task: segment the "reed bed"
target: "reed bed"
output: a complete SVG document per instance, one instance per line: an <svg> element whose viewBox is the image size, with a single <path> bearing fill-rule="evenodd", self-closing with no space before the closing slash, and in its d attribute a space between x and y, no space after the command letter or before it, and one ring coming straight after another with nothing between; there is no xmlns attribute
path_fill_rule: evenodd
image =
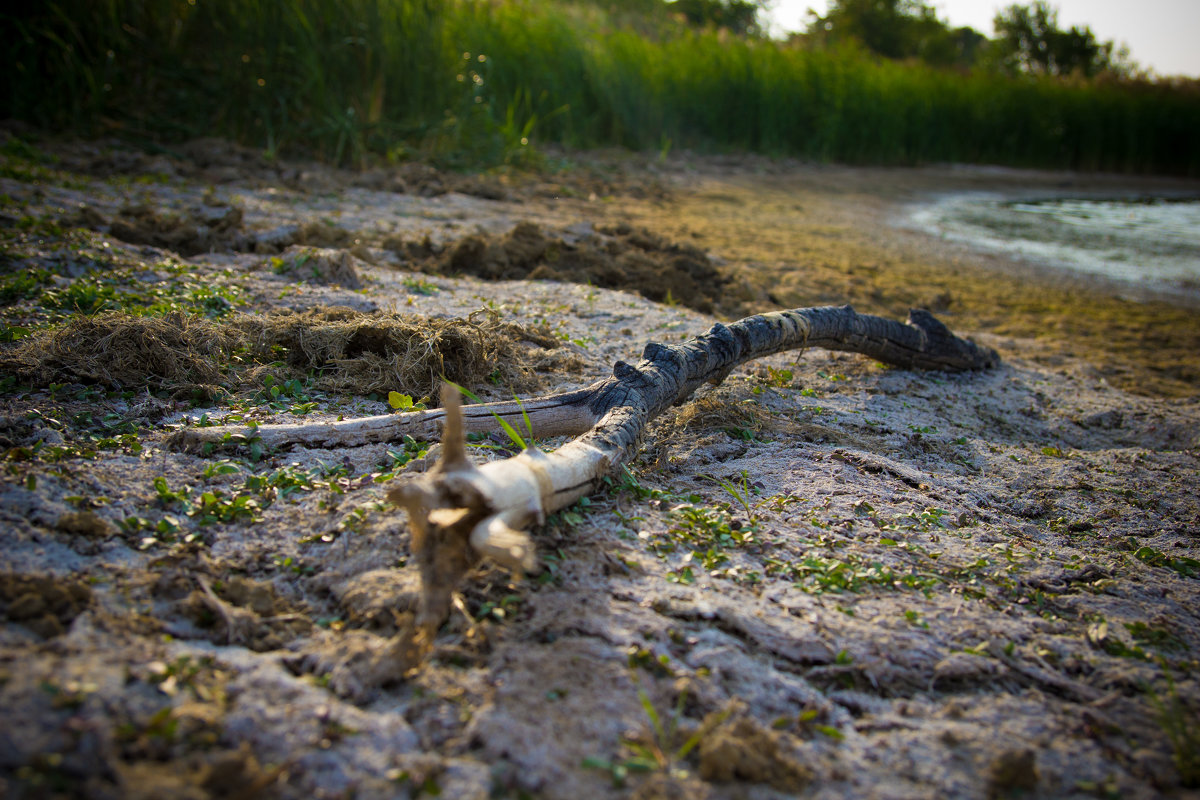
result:
<svg viewBox="0 0 1200 800"><path fill-rule="evenodd" d="M985 71L957 72L879 59L853 49L829 50L692 29L669 20L636 26L619 23L593 6L514 0L63 0L0 15L11 66L0 86L5 115L43 127L86 135L116 134L160 144L194 136L223 136L276 153L307 154L346 164L421 156L447 165L476 168L528 159L539 142L581 147L617 145L640 149L746 150L849 163L898 164L956 162L1188 175L1200 175L1200 82L1011 77Z"/></svg>

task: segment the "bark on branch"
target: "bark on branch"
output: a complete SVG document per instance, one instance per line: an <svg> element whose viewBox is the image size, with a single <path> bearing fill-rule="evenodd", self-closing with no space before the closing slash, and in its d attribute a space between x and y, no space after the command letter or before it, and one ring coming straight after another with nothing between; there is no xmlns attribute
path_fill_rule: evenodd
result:
<svg viewBox="0 0 1200 800"><path fill-rule="evenodd" d="M672 405L685 402L702 383L720 384L737 365L781 351L814 347L860 353L899 367L957 371L988 368L999 362L997 352L957 337L927 311L911 310L907 324L855 312L850 306L805 308L753 316L728 325L718 324L702 335L675 345L649 343L637 365L618 361L611 376L580 390L514 403L491 403L461 407L457 390L443 389L443 409L322 424L183 429L173 439L174 446L191 450L257 437L265 445L351 446L398 439L406 434L423 439L442 434L442 456L436 468L393 489L387 497L406 509L413 532L412 550L422 574L423 590L417 621L419 640L428 641L448 613L453 590L467 570L486 556L516 571L535 569L533 546L526 531L552 513L595 491L604 477L635 455L647 423ZM550 454L532 448L510 459L475 466L466 455L465 433L495 429L497 416L520 428L527 420L535 437L574 435L578 437Z"/></svg>

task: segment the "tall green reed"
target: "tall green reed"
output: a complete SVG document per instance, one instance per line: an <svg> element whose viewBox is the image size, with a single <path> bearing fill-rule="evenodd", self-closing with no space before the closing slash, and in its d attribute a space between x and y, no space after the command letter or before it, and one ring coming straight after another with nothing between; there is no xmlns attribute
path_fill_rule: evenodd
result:
<svg viewBox="0 0 1200 800"><path fill-rule="evenodd" d="M161 143L190 136L220 135L275 152L310 153L345 164L418 155L452 166L485 166L529 159L534 141L578 146L683 147L713 150L743 149L852 163L903 164L956 161L1047 167L1200 175L1200 84L1016 78L985 72L960 73L883 60L853 49L825 50L691 29L665 18L622 25L594 5L504 0L56 0L21 14L0 11L0 29L9 45L10 65L0 92L4 115L89 136L112 131Z"/></svg>

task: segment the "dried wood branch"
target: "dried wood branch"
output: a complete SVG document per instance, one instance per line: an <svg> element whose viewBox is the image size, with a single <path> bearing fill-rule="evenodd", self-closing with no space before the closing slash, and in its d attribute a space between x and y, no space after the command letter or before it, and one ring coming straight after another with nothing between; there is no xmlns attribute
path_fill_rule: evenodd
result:
<svg viewBox="0 0 1200 800"><path fill-rule="evenodd" d="M642 358L650 360L663 348L684 353L710 349L720 365L709 369L697 363L690 368L708 369L707 374L688 377L686 393L668 399L667 404L683 402L702 382L720 383L731 369L745 362L786 350L813 347L861 353L894 365L909 368L957 370L986 368L998 359L994 352L955 337L928 312L913 310L908 325L854 312L850 306L800 309L750 317L728 326L718 324L705 334L678 345L649 344ZM440 436L446 421L446 408L424 411L373 416L334 422L244 426L187 427L177 432L168 443L176 449L198 452L256 440L271 450L298 444L316 448L334 448L397 441L408 435L421 440ZM497 417L520 429L527 419L535 438L586 434L622 392L613 393L630 366L621 362L614 369L614 376L581 389L517 402L502 402L471 405L463 408L463 427L467 433L497 431Z"/></svg>
<svg viewBox="0 0 1200 800"><path fill-rule="evenodd" d="M423 439L442 434L442 460L430 471L390 491L388 498L406 509L412 529L412 549L422 575L423 591L417 622L417 642L427 642L448 613L454 588L468 569L485 557L518 571L535 569L534 547L526 531L552 513L595 491L605 476L635 456L647 423L672 405L685 402L702 383L720 384L737 365L781 351L814 347L860 353L900 367L957 371L987 368L999 362L996 352L957 337L926 311L912 310L907 324L854 312L850 306L806 308L753 316L729 325L717 324L700 336L675 345L649 343L637 365L618 361L611 377L580 390L514 403L478 404L462 408L457 390L443 388L443 409L322 424L184 429L173 438L174 446L190 450L256 437L269 448L299 443L311 446L347 446L399 439L406 434ZM578 437L550 454L531 448L512 458L477 466L466 456L465 433L497 428L497 417L517 426L528 423L535 437L574 435Z"/></svg>
<svg viewBox="0 0 1200 800"><path fill-rule="evenodd" d="M423 588L412 644L402 648L407 665L420 655L449 611L453 592L464 573L485 557L518 572L536 569L536 562L528 528L597 489L604 477L635 456L647 423L671 406L686 401L702 383L720 384L737 365L782 351L815 347L860 353L899 367L957 371L989 368L999 361L996 351L957 337L927 311L911 310L907 324L855 312L850 306L805 308L753 316L728 325L718 324L702 335L674 345L649 343L637 365L618 361L610 377L579 390L513 403L489 403L461 407L458 390L444 386L441 409L320 424L186 428L171 439L176 448L194 450L257 438L266 447L300 444L319 447L350 446L401 439L405 434L424 439L442 435L441 460L431 471L403 483L388 494L388 499L407 510L412 532L412 552L421 572ZM465 433L497 429L498 418L518 427L526 423L537 438L574 434L578 437L550 454L531 448L514 457L477 466L466 456Z"/></svg>

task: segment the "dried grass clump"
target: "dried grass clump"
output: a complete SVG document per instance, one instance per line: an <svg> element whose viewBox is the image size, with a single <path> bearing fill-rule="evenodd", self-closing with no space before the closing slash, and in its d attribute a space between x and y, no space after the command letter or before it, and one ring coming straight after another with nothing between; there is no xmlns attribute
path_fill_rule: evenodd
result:
<svg viewBox="0 0 1200 800"><path fill-rule="evenodd" d="M743 429L759 433L769 429L776 423L769 412L758 404L705 396L683 406L667 424L678 434L685 431L698 432L707 432L716 430Z"/></svg>
<svg viewBox="0 0 1200 800"><path fill-rule="evenodd" d="M708 395L683 405L672 418L661 423L662 427L657 434L657 439L678 442L696 441L695 436L721 431L743 438L748 434L761 438L783 435L811 442L829 442L873 452L877 452L877 445L848 431L779 414L775 414L757 402L735 401L724 395ZM693 434L690 440L684 434Z"/></svg>
<svg viewBox="0 0 1200 800"><path fill-rule="evenodd" d="M100 383L115 389L145 388L217 396L223 393L215 384L261 388L261 372L231 371L235 350L245 362L267 365L283 361L298 377L316 370L318 388L333 392L362 395L398 390L416 397L433 396L443 376L466 387L479 388L492 379L518 393L540 388L539 372L580 370L580 357L563 349L547 328L530 328L503 321L493 312L477 312L466 318L430 318L386 312L361 312L346 308L320 307L304 311L240 316L219 323L181 313L145 318L118 312L73 320L60 329L39 332L0 352L0 370L42 388L53 383Z"/></svg>
<svg viewBox="0 0 1200 800"><path fill-rule="evenodd" d="M236 332L204 318L176 312L160 317L140 317L121 312L77 318L60 328L37 333L22 340L0 355L0 371L8 372L35 386L46 386L52 383L100 383L116 389L164 388L174 390L208 388L223 381L225 366L242 339Z"/></svg>
<svg viewBox="0 0 1200 800"><path fill-rule="evenodd" d="M256 361L284 360L289 366L299 371L320 370L319 387L331 391L360 394L400 391L416 396L434 397L442 376L463 386L477 387L493 376L517 392L539 388L538 370L550 366L560 369L578 369L578 359L559 359L551 366L538 349L558 348L559 343L547 328L530 328L503 321L494 312L476 312L465 318L436 319L388 312L365 313L343 308L319 307L301 312L240 318L234 322L247 337Z"/></svg>

